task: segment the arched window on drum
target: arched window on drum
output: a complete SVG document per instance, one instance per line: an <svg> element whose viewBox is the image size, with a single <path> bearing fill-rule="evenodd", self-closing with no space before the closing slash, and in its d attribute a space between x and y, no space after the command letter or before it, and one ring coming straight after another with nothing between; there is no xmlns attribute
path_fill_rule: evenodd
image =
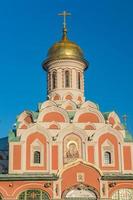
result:
<svg viewBox="0 0 133 200"><path fill-rule="evenodd" d="M70 87L70 73L67 69L67 71L65 71L65 87Z"/></svg>
<svg viewBox="0 0 133 200"><path fill-rule="evenodd" d="M55 70L52 74L52 87L53 89L57 88L57 72Z"/></svg>
<svg viewBox="0 0 133 200"><path fill-rule="evenodd" d="M81 89L81 74L82 73L78 72L77 77L77 81L78 89Z"/></svg>
<svg viewBox="0 0 133 200"><path fill-rule="evenodd" d="M48 76L48 89L51 90L51 73L49 71Z"/></svg>

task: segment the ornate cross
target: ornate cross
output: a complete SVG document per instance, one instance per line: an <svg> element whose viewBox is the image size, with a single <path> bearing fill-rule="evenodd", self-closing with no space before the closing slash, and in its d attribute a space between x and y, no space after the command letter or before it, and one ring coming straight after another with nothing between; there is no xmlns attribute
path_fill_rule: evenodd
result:
<svg viewBox="0 0 133 200"><path fill-rule="evenodd" d="M66 28L66 17L71 15L71 13L69 13L66 11L63 12L58 14L59 16L63 16L64 18L63 26L65 30Z"/></svg>

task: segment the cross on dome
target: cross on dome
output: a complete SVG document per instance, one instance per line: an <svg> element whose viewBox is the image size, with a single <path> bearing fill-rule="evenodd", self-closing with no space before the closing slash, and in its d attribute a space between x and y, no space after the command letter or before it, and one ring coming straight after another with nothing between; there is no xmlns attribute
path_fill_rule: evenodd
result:
<svg viewBox="0 0 133 200"><path fill-rule="evenodd" d="M71 13L67 12L68 11L63 11L63 12L58 14L59 16L63 16L64 20L63 25L64 29L66 29L66 18L67 16L71 16Z"/></svg>
<svg viewBox="0 0 133 200"><path fill-rule="evenodd" d="M63 11L63 12L58 14L59 16L63 16L64 19L63 24L63 39L67 39L66 38L67 29L66 24L67 26L66 22L66 18L67 16L71 16L71 13L67 12L68 11Z"/></svg>

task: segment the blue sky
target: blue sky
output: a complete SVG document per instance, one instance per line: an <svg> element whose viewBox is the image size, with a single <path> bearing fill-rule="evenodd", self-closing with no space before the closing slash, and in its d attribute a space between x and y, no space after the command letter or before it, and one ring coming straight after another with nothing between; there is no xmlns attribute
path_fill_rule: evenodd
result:
<svg viewBox="0 0 133 200"><path fill-rule="evenodd" d="M64 10L70 11L73 15L67 19L68 27L68 31L69 39L79 44L83 50L86 58L90 63L90 67L85 74L85 94L86 98L99 104L101 111L110 111L114 110L119 114L122 120L122 115L127 114L128 118L128 128L133 133L133 85L133 11L133 0L81 0L11 0L5 0L0 3L0 75L0 137L6 136L14 123L16 116L24 110L36 110L38 102L43 102L46 98L46 75L41 66L42 61L46 58L48 48L56 41L61 39L62 19L56 14Z"/></svg>

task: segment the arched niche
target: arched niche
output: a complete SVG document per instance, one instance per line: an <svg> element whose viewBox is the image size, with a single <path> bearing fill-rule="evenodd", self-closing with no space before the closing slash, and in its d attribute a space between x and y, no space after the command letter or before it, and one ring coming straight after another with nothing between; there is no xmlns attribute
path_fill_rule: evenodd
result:
<svg viewBox="0 0 133 200"><path fill-rule="evenodd" d="M61 106L62 108L69 111L70 110L76 110L76 108L77 108L75 103L73 101L69 100L65 101Z"/></svg>
<svg viewBox="0 0 133 200"><path fill-rule="evenodd" d="M90 124L88 124L83 128L86 130L96 130L96 127L92 124L88 123Z"/></svg>
<svg viewBox="0 0 133 200"><path fill-rule="evenodd" d="M79 136L74 133L71 133L66 136L65 137L63 141L63 156L64 164L72 162L82 157L82 147L81 138Z"/></svg>
<svg viewBox="0 0 133 200"><path fill-rule="evenodd" d="M72 95L69 94L65 96L65 99L68 100L72 100L73 99Z"/></svg>
<svg viewBox="0 0 133 200"><path fill-rule="evenodd" d="M41 106L40 110L42 110L48 107L57 106L55 102L50 100L43 102Z"/></svg>
<svg viewBox="0 0 133 200"><path fill-rule="evenodd" d="M54 122L51 122L48 128L51 129L59 129L60 128L58 123Z"/></svg>
<svg viewBox="0 0 133 200"><path fill-rule="evenodd" d="M78 96L77 99L81 104L82 102L83 101L81 96Z"/></svg>
<svg viewBox="0 0 133 200"><path fill-rule="evenodd" d="M70 92L68 92L64 94L63 99L66 100L72 100L73 98L73 94Z"/></svg>
<svg viewBox="0 0 133 200"><path fill-rule="evenodd" d="M59 94L55 94L52 98L54 101L59 100L61 100L61 98Z"/></svg>

